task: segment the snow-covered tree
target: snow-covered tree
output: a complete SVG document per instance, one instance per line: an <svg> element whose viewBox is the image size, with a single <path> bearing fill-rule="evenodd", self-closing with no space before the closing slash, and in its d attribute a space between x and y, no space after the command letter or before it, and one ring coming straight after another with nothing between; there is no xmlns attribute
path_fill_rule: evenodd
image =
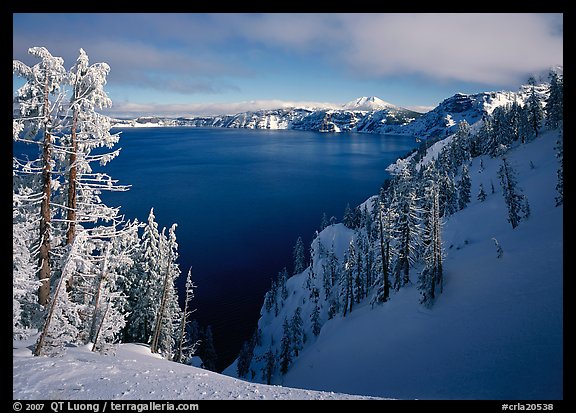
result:
<svg viewBox="0 0 576 413"><path fill-rule="evenodd" d="M112 151L99 150L95 155L94 149L105 148L111 149L119 140L119 133L110 134L110 119L95 110L110 107L112 103L104 90L110 68L107 63L97 63L89 65L88 55L81 49L76 63L67 76L73 92L68 104L68 111L72 117L66 122L64 132L58 139L62 150L61 160L66 166L67 197L61 202L66 205L66 243L70 243L75 235L77 225L86 223L109 222L117 220L118 209L109 207L102 203L99 197L102 191L125 191L129 187L116 185L114 180L106 174L93 172L90 164L97 162L101 165L105 165L119 154L119 149Z"/></svg>
<svg viewBox="0 0 576 413"><path fill-rule="evenodd" d="M297 307L293 316L290 321L290 340L292 344L292 352L295 358L298 356L299 352L303 347L304 337L303 322L301 314L301 307Z"/></svg>
<svg viewBox="0 0 576 413"><path fill-rule="evenodd" d="M530 88L530 93L526 102L528 121L532 129L533 136L538 137L539 129L540 129L543 117L543 112L540 100L536 92L536 80L531 76L528 81Z"/></svg>
<svg viewBox="0 0 576 413"><path fill-rule="evenodd" d="M268 385L270 384L275 371L277 362L275 354L270 347L263 357L264 361L264 365L262 369L262 377Z"/></svg>
<svg viewBox="0 0 576 413"><path fill-rule="evenodd" d="M194 298L194 290L196 287L192 280L192 269L190 268L187 274L185 285L185 290L184 309L182 313L179 329L178 344L174 359L174 361L186 364L191 356L195 353L198 342L192 342L188 336L186 327L189 323L190 317L194 310L190 308L192 299Z"/></svg>
<svg viewBox="0 0 576 413"><path fill-rule="evenodd" d="M161 300L163 280L163 276L166 265L163 261L161 239L153 208L150 212L141 237L141 246L136 264L139 269L132 274L137 278L132 281L130 294L133 298L133 307L129 308L130 313L127 325L127 341L149 343L156 321L157 311Z"/></svg>
<svg viewBox="0 0 576 413"><path fill-rule="evenodd" d="M340 293L344 318L348 312L352 312L354 301L354 276L356 268L356 263L357 261L355 245L352 239L344 258L343 267L340 280Z"/></svg>
<svg viewBox="0 0 576 413"><path fill-rule="evenodd" d="M292 362L292 347L291 337L292 337L290 325L286 316L283 323L283 333L280 346L279 363L280 371L282 375L286 374Z"/></svg>
<svg viewBox="0 0 576 413"><path fill-rule="evenodd" d="M304 244L301 237L298 237L295 245L293 250L294 264L294 268L293 275L299 274L305 270L306 266L306 262Z"/></svg>
<svg viewBox="0 0 576 413"><path fill-rule="evenodd" d="M286 267L284 267L283 270L278 273L278 280L277 284L280 291L280 297L283 303L288 297L287 281L289 277Z"/></svg>
<svg viewBox="0 0 576 413"><path fill-rule="evenodd" d="M411 266L415 259L420 237L420 209L418 205L418 199L415 188L412 184L411 172L408 167L403 169L396 182L396 196L393 206L398 217L395 226L398 242L397 257L394 272L394 289L399 290L401 286L407 285L410 281L409 274Z"/></svg>
<svg viewBox="0 0 576 413"><path fill-rule="evenodd" d="M484 202L485 198L486 200L487 195L485 191L482 183L480 183L479 187L479 191L477 197L477 198L480 202Z"/></svg>
<svg viewBox="0 0 576 413"><path fill-rule="evenodd" d="M556 150L556 157L559 162L559 167L557 171L557 179L556 190L558 194L556 198L556 206L563 205L563 132L561 129L559 135L555 148Z"/></svg>
<svg viewBox="0 0 576 413"><path fill-rule="evenodd" d="M451 155L456 165L459 165L469 161L471 157L470 152L470 143L471 129L469 124L464 120L459 122L457 131L455 134L450 146Z"/></svg>
<svg viewBox="0 0 576 413"><path fill-rule="evenodd" d="M31 47L27 52L40 61L31 67L17 60L13 60L13 73L26 80L25 84L18 89L14 102L18 108L18 114L14 122L14 140L21 141L38 145L40 156L37 161L21 163L15 160L14 165L18 166L17 170L23 169L28 173L33 171L40 179L35 182L34 194L33 199L40 199L40 206L38 224L38 277L41 283L38 293L38 300L40 305L47 306L50 293L52 236L52 219L54 212L52 208L52 187L58 187L57 181L53 179L54 161L53 157L54 145L53 133L58 131L60 126L60 117L64 96L62 85L65 81L66 71L61 57L54 57L45 47Z"/></svg>
<svg viewBox="0 0 576 413"><path fill-rule="evenodd" d="M320 322L320 306L319 308L318 300L315 300L314 308L311 314L310 318L312 327L312 331L315 336L318 336L320 332L322 326Z"/></svg>
<svg viewBox="0 0 576 413"><path fill-rule="evenodd" d="M67 343L78 343L78 340L80 332L79 328L82 324L82 320L80 316L79 306L71 301L66 286L69 280L75 272L82 271L86 263L81 253L87 240L85 232L77 236L72 244L68 246L64 261L60 278L54 287L46 317L41 333L36 343L34 351L34 355L51 354L59 352Z"/></svg>
<svg viewBox="0 0 576 413"><path fill-rule="evenodd" d="M557 129L562 124L563 118L563 77L554 71L551 71L549 75L550 81L549 94L546 103L545 111L546 113L546 125L552 129Z"/></svg>
<svg viewBox="0 0 576 413"><path fill-rule="evenodd" d="M178 334L178 325L181 323L182 313L178 303L178 293L176 287L176 281L181 273L177 263L178 253L178 246L175 232L177 225L173 224L169 230L168 238L162 230L160 241L161 253L163 268L163 283L160 297L161 297L155 320L155 326L152 334L151 345L151 352L157 352L163 354L168 360L172 358L175 345Z"/></svg>
<svg viewBox="0 0 576 413"><path fill-rule="evenodd" d="M379 260L381 269L376 296L377 302L385 302L389 299L391 284L390 276L391 272L392 252L392 243L396 240L396 236L394 224L398 218L395 213L395 210L389 206L389 202L386 198L384 191L381 191L380 196L378 197L376 206L378 211L377 226L379 237L379 249L380 255Z"/></svg>
<svg viewBox="0 0 576 413"><path fill-rule="evenodd" d="M463 165L461 174L461 178L458 184L458 205L460 210L466 207L466 205L470 202L471 190L471 181L467 165Z"/></svg>
<svg viewBox="0 0 576 413"><path fill-rule="evenodd" d="M347 203L344 213L342 222L347 228L354 229L358 227L360 223L359 221L360 219L359 213L358 213L357 209L355 209L351 208L349 203Z"/></svg>
<svg viewBox="0 0 576 413"><path fill-rule="evenodd" d="M423 254L425 265L419 277L418 288L421 295L421 303L427 306L431 306L435 300L437 288L439 292L442 292L443 286L443 252L441 232L441 226L442 224L439 211L439 201L438 188L434 182L430 182L427 193L425 195L425 227L423 235L424 252Z"/></svg>
<svg viewBox="0 0 576 413"><path fill-rule="evenodd" d="M35 235L37 227L34 222L30 220L25 205L29 203L29 199L25 194L13 192L13 257L12 261L13 267L13 339L26 339L41 325L40 317L42 308L38 303L37 291L41 284L37 276L37 261L31 247L37 239ZM27 187L29 193L33 190ZM26 191L25 187L21 191Z"/></svg>
<svg viewBox="0 0 576 413"><path fill-rule="evenodd" d="M529 214L529 209L527 209L527 200L517 182L516 172L511 166L506 158L502 158L503 162L498 172L498 174L503 192L504 199L508 210L508 220L511 224L512 228L516 228L522 219L526 219Z"/></svg>

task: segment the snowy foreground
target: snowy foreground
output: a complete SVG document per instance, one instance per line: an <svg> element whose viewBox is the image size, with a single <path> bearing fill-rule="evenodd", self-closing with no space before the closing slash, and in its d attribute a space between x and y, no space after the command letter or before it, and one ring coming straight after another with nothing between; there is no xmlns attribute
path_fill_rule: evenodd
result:
<svg viewBox="0 0 576 413"><path fill-rule="evenodd" d="M292 399L320 400L365 399L370 397L298 389L250 383L198 368L164 360L155 355L151 354L147 346L135 344L121 344L115 355L102 355L92 352L86 347L68 347L63 357L33 357L26 345L32 343L14 342L13 359L13 400L61 399L94 400L175 400L232 399L242 400L253 399L269 400Z"/></svg>

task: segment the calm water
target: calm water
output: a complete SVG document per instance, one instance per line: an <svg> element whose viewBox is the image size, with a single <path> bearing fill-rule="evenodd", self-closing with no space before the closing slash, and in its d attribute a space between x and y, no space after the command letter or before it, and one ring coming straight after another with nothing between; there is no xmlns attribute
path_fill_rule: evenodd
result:
<svg viewBox="0 0 576 413"><path fill-rule="evenodd" d="M347 203L354 206L376 193L387 175L384 168L416 145L414 138L386 135L342 134L325 134L312 132L182 128L123 129L120 142L121 154L104 169L122 184L132 184L130 192L105 195L104 201L110 205L121 205L125 216L145 221L152 206L160 226L169 226L176 221L180 256L179 261L184 277L189 267L193 265L193 278L198 287L193 305L197 310L194 315L202 325L212 324L220 368L226 367L236 356L243 340L250 336L256 324L265 291L269 288L271 279L285 266L292 272L292 249L298 236L308 245L319 226L323 211L329 217L333 215L340 221Z"/></svg>

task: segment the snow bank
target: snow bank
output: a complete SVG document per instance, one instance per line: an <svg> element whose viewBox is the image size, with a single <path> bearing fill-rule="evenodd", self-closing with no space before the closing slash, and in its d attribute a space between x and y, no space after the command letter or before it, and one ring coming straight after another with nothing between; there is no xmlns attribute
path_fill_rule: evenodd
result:
<svg viewBox="0 0 576 413"><path fill-rule="evenodd" d="M30 350L24 346L29 343L15 342L13 353L13 399L18 400L74 399L95 400L178 400L227 399L245 400L250 399L310 399L315 400L366 399L367 397L263 385L250 383L199 368L168 361L150 353L148 346L136 344L121 344L114 355L102 355L92 352L86 347L68 347L63 357L33 357Z"/></svg>

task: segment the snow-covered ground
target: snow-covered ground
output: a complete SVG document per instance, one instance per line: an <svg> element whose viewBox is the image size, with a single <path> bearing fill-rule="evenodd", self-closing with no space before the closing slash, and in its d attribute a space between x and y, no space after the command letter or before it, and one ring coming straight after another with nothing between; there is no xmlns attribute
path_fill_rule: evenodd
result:
<svg viewBox="0 0 576 413"><path fill-rule="evenodd" d="M32 343L14 342L13 359L13 400L68 399L103 400L183 400L228 399L244 400L249 399L274 400L285 399L307 399L316 400L365 399L369 397L255 384L236 379L206 370L165 360L151 353L148 346L133 344L121 344L114 355L102 355L92 352L86 347L68 347L62 357L33 357L26 345Z"/></svg>
<svg viewBox="0 0 576 413"><path fill-rule="evenodd" d="M519 183L530 203L531 217L513 230L509 222L497 175L501 160L484 156L474 159L470 171L472 182L472 202L463 210L450 217L444 226L443 235L447 256L444 263L445 279L444 291L430 310L420 306L416 285L406 288L394 294L389 302L371 309L369 303L358 307L345 318L338 317L324 324L317 340L305 348L283 379L283 385L314 389L413 399L563 399L563 206L555 207L556 162L554 148L557 136L555 131L508 152L507 157L518 174ZM475 199L481 182L488 196L483 203ZM493 238L497 239L505 252L498 258ZM496 193L491 194L491 182L495 185Z"/></svg>

